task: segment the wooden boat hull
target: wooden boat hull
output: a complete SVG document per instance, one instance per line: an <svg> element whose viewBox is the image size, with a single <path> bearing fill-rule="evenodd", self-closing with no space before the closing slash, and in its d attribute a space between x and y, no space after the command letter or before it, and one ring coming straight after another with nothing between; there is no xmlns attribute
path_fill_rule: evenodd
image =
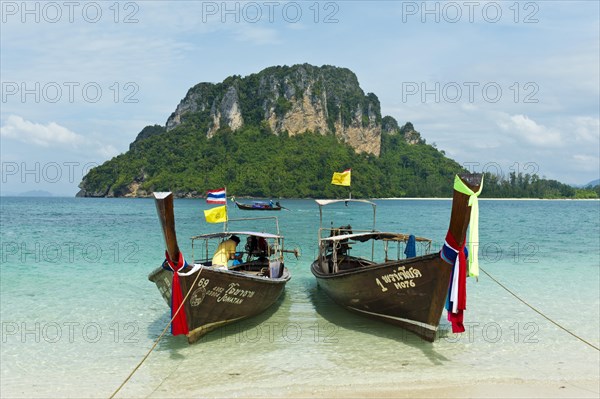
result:
<svg viewBox="0 0 600 399"><path fill-rule="evenodd" d="M369 317L399 326L430 342L434 340L444 306L452 269L450 265L441 260L439 254L431 254L414 258L370 265L348 270L343 270L334 274L324 273L316 260L312 263L311 270L319 285L333 301L347 309Z"/></svg>
<svg viewBox="0 0 600 399"><path fill-rule="evenodd" d="M187 335L189 343L194 343L208 332L216 328L263 312L277 301L290 277L289 271L285 267L281 277L273 279L236 271L217 269L209 267L202 267L196 272L186 276L179 275L183 295L190 294L184 305L189 331ZM155 283L168 305L171 305L171 296L172 272L159 267L149 275L149 280ZM192 286L197 277L196 285Z"/></svg>

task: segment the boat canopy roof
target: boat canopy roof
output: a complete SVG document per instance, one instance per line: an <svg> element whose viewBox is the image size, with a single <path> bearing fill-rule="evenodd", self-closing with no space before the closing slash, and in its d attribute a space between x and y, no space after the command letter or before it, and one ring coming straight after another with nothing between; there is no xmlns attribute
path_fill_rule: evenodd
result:
<svg viewBox="0 0 600 399"><path fill-rule="evenodd" d="M204 239L223 238L228 237L232 235L247 236L254 236L261 237L267 239L280 239L284 237L274 234L262 232L248 231L227 231L225 232L220 232L208 233L192 237L192 240Z"/></svg>
<svg viewBox="0 0 600 399"><path fill-rule="evenodd" d="M376 205L376 204L370 201L361 199L316 199L315 202L320 206L324 206L336 203L340 203L342 202L346 203L351 202L357 202L366 203L372 205Z"/></svg>
<svg viewBox="0 0 600 399"><path fill-rule="evenodd" d="M333 242L345 240L349 240L348 239L356 241L363 242L370 240L378 240L399 241L403 242L408 240L410 236L409 234L398 233L384 232L367 232L365 233L343 234L330 237L322 238L321 241L329 242ZM420 237L415 237L417 242L431 242L431 240L426 238Z"/></svg>
<svg viewBox="0 0 600 399"><path fill-rule="evenodd" d="M361 199L355 199L350 198L346 199L316 199L315 201L319 207L320 221L319 225L321 229L323 227L323 214L324 206L339 203L345 203L346 206L351 202L358 203L362 203L371 205L373 213L373 224L371 230L375 232L376 212L376 207L377 205L373 202L367 200ZM321 230L319 232L319 239L321 239Z"/></svg>

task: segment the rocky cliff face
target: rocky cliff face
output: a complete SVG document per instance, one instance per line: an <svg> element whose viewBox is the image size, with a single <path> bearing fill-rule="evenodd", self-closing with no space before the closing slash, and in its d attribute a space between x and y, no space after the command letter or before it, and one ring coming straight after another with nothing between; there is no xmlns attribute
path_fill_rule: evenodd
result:
<svg viewBox="0 0 600 399"><path fill-rule="evenodd" d="M248 123L258 124L266 122L275 134L280 134L285 131L290 135L300 134L308 130L325 134L331 131L340 139L350 145L358 152L367 152L378 156L380 152L381 134L381 115L379 101L374 94L365 95L360 87L355 74L348 69L329 66L317 67L304 64L290 67L273 67L243 78L237 76L231 77L218 84L202 83L190 89L186 95L166 122L166 130L170 131L194 115L204 118L208 121L206 135L211 138L219 128L228 127L234 131Z"/></svg>
<svg viewBox="0 0 600 399"><path fill-rule="evenodd" d="M411 145L424 144L425 142L421 137L420 133L415 130L413 125L411 122L407 122L404 126L400 127L395 119L389 116L387 116L382 119L382 131L384 134L393 135L397 134L402 136L405 142Z"/></svg>

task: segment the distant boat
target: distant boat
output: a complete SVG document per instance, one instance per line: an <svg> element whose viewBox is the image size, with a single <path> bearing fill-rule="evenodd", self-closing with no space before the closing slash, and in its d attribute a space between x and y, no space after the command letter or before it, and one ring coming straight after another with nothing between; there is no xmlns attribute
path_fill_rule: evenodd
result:
<svg viewBox="0 0 600 399"><path fill-rule="evenodd" d="M255 201L251 204L244 204L239 202L236 200L234 201L238 208L243 210L264 211L279 211L286 208L282 207L278 201L274 203L270 202L259 201Z"/></svg>
<svg viewBox="0 0 600 399"><path fill-rule="evenodd" d="M311 270L319 285L333 301L351 311L402 327L428 341L434 341L446 299L453 266L442 259L439 253L430 254L431 240L399 233L380 232L375 230L376 204L366 200L348 199L344 200L316 200L319 206L321 221L318 240L318 256L311 266ZM323 208L338 203L365 203L372 206L373 216L373 228L369 231L355 231L350 225L337 228L323 227ZM458 237L458 247L463 246L470 217L469 197L455 190L453 200L449 231L452 237ZM481 175L465 175L460 178L475 193L481 184ZM419 248L422 255L416 257ZM405 254L412 256L404 259Z"/></svg>
<svg viewBox="0 0 600 399"><path fill-rule="evenodd" d="M274 304L280 296L291 276L284 264L283 257L284 252L298 253L284 249L284 238L280 235L276 217L244 219L229 219L228 223L248 220L265 219L275 220L275 233L247 231L229 231L226 224L226 231L199 235L192 238L192 264L188 265L180 253L175 233L172 193L154 193L157 210L160 219L169 259L175 259L175 268L182 298L189 294L181 309L185 314L188 342L193 343L210 331L218 327L259 314ZM237 250L241 252L241 262L227 269L223 269L212 267L212 257L219 243L233 236L237 236L240 240ZM150 273L149 280L155 283L168 305L172 307L174 273L169 267L168 259L160 266ZM177 309L171 309L173 314Z"/></svg>

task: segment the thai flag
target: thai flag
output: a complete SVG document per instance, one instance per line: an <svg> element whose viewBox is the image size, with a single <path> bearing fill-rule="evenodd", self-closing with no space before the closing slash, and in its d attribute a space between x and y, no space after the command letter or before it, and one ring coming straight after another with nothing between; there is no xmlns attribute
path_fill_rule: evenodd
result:
<svg viewBox="0 0 600 399"><path fill-rule="evenodd" d="M222 189L210 190L207 193L207 195L206 202L212 204L226 204L226 192L225 188L220 188Z"/></svg>

